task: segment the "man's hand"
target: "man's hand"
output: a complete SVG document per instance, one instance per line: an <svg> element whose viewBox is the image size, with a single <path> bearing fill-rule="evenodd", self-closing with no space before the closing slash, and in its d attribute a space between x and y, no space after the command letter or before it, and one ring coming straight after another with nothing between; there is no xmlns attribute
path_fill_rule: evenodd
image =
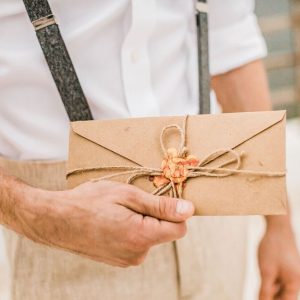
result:
<svg viewBox="0 0 300 300"><path fill-rule="evenodd" d="M262 281L259 300L297 300L297 297L300 286L300 259L292 232L289 226L282 224L278 226L274 225L268 228L260 244L259 251L259 260L261 276Z"/></svg>
<svg viewBox="0 0 300 300"><path fill-rule="evenodd" d="M14 197L14 222L6 225L36 242L70 251L100 262L123 267L141 264L150 248L155 245L176 240L183 237L186 231L185 220L194 214L194 205L188 201L151 195L135 187L123 184L106 181L101 181L94 183L90 182L83 184L72 190L52 192L34 188L19 182L16 185L22 185L13 191L22 191L22 197Z"/></svg>

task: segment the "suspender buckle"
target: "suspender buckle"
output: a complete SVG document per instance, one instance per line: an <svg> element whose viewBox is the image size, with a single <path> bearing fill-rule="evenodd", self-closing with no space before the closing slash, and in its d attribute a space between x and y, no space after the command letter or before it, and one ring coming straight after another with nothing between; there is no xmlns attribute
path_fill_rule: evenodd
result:
<svg viewBox="0 0 300 300"><path fill-rule="evenodd" d="M35 31L37 31L44 28L57 23L53 14L51 14L46 16L33 21L32 22L32 23L34 27Z"/></svg>

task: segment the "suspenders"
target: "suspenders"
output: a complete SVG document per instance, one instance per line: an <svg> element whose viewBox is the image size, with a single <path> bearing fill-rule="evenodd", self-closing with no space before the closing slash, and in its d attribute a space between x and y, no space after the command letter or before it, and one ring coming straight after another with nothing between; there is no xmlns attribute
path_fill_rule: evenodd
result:
<svg viewBox="0 0 300 300"><path fill-rule="evenodd" d="M87 120L92 120L93 118L75 70L65 44L62 37L57 23L53 15L49 4L47 0L23 0L29 17L35 29L37 37L54 80L70 120L70 121ZM197 39L198 43L198 59L199 81L199 111L202 113L210 113L210 83L208 55L208 28L207 5L206 0L197 0L196 7Z"/></svg>
<svg viewBox="0 0 300 300"><path fill-rule="evenodd" d="M24 0L24 2L28 15L36 30L36 34L44 54L46 60L57 88L59 92L67 113L71 121L85 120L89 120L93 119L91 112L80 84L71 60L57 24L52 13L51 9L47 0Z"/></svg>
<svg viewBox="0 0 300 300"><path fill-rule="evenodd" d="M208 33L208 12L206 0L197 0L196 7L196 17L197 31L198 53L198 71L199 77L198 75L199 85L199 112L202 114L210 114L210 84L209 61Z"/></svg>

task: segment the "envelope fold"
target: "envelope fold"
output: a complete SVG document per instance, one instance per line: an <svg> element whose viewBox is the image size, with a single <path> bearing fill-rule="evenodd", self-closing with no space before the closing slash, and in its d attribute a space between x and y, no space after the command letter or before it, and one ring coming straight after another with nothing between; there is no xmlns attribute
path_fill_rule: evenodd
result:
<svg viewBox="0 0 300 300"><path fill-rule="evenodd" d="M73 131L77 134L92 142L97 144L139 165L144 166L153 167L153 162L157 168L163 158L163 154L159 142L160 133L162 128L170 124L175 124L182 126L184 119L183 115L174 117L163 117L137 118L101 121L83 121L73 122L71 126ZM198 143L207 145L208 151L225 148L231 149L241 144L263 131L283 120L285 116L285 111L277 111L275 112L262 112L256 113L254 118L253 113L235 114L222 114L213 116L209 115L197 116L189 116L187 124L187 136L194 135L186 140L193 145ZM209 153L204 152L205 148L197 149L197 144L193 149L195 155L202 157Z"/></svg>
<svg viewBox="0 0 300 300"><path fill-rule="evenodd" d="M239 152L245 153L242 168L257 171L285 172L285 111L276 111L274 112L257 112L210 115L189 116L186 123L186 144L189 154L196 155L200 160L211 153L220 149L234 149ZM185 116L169 116L167 117L156 117L95 121L81 121L71 123L70 143L68 167L68 172L77 168L97 166L140 166L152 168L160 168L163 157L160 141L160 135L163 128L168 125L173 124L183 127ZM200 177L186 182L184 197L194 202L197 215L282 214L286 212L286 196L285 177L270 178L234 175L224 178L206 178ZM105 173L94 171L68 175L68 183L71 188L91 178L100 177ZM166 147L179 147L179 137L178 132L170 130L165 139ZM137 181L137 185L150 192L152 184L147 178Z"/></svg>

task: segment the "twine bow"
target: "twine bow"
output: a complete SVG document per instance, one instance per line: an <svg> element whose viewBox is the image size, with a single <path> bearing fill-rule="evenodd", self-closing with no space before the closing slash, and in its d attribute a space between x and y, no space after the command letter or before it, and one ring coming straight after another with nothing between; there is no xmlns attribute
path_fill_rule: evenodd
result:
<svg viewBox="0 0 300 300"><path fill-rule="evenodd" d="M168 125L163 128L160 137L160 143L162 151L164 155L160 169L156 168L151 168L139 166L107 166L88 168L81 168L72 170L67 173L67 176L84 171L104 170L109 171L119 171L115 173L90 180L94 182L101 180L111 179L123 175L128 175L127 184L133 184L136 179L143 177L148 177L153 183L155 187L152 194L157 195L161 195L169 192L170 196L178 198L182 197L185 182L190 178L194 178L203 176L208 177L216 177L218 178L231 176L237 174L249 175L263 177L280 177L285 176L285 172L270 172L246 170L241 169L242 158L244 154L232 149L221 149L213 152L200 161L198 158L192 155L188 155L188 151L186 147L186 125L188 116L186 116L182 128L176 124ZM180 135L180 142L179 149L165 147L165 133L171 129L176 129ZM216 166L210 167L206 165L227 154L226 158L223 162ZM232 168L226 167L233 164Z"/></svg>

